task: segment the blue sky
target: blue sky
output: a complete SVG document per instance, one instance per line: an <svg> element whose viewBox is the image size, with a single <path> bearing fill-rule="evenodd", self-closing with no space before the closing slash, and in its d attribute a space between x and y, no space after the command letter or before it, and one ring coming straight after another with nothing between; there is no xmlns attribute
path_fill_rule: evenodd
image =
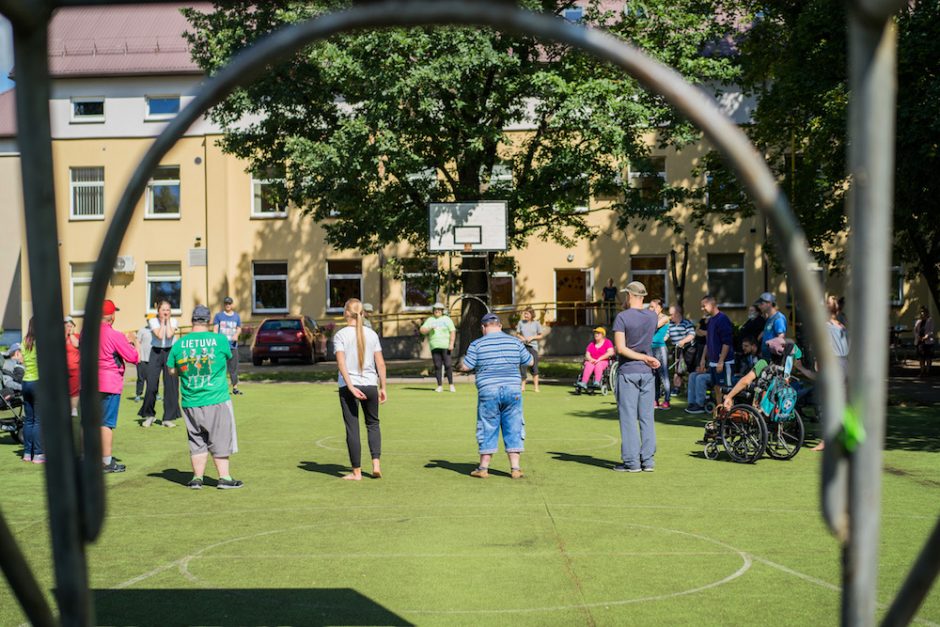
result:
<svg viewBox="0 0 940 627"><path fill-rule="evenodd" d="M13 65L12 38L12 30L8 21L0 15L0 92L6 91L13 86L13 82L8 79L8 75Z"/></svg>

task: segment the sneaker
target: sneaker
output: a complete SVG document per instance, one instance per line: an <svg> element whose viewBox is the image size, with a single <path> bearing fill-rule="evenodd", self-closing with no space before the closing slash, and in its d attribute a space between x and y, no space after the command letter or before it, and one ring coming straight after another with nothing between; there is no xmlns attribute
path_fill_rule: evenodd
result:
<svg viewBox="0 0 940 627"><path fill-rule="evenodd" d="M161 401L163 400L163 396L161 395L157 395L156 399L157 401Z"/></svg>
<svg viewBox="0 0 940 627"><path fill-rule="evenodd" d="M22 461L27 463L32 461L32 455L26 454L24 454L22 458Z"/></svg>
<svg viewBox="0 0 940 627"><path fill-rule="evenodd" d="M654 467L652 466L646 466L642 468L642 472L654 472Z"/></svg>
<svg viewBox="0 0 940 627"><path fill-rule="evenodd" d="M451 393L455 393L456 391L456 389L454 385L452 383L449 388L449 390Z"/></svg>
<svg viewBox="0 0 940 627"><path fill-rule="evenodd" d="M661 409L662 407L661 403L658 401L657 400L654 404L654 409Z"/></svg>
<svg viewBox="0 0 940 627"><path fill-rule="evenodd" d="M705 412L704 408L700 406L696 405L689 405L684 411L690 414L704 414Z"/></svg>
<svg viewBox="0 0 940 627"><path fill-rule="evenodd" d="M469 473L471 476L479 478L488 478L488 467L478 467Z"/></svg>
<svg viewBox="0 0 940 627"><path fill-rule="evenodd" d="M442 386L437 386L435 390L435 392L440 393L443 391Z"/></svg>
<svg viewBox="0 0 940 627"><path fill-rule="evenodd" d="M231 393L233 394L231 395L243 395L243 392L237 388L233 388Z"/></svg>
<svg viewBox="0 0 940 627"><path fill-rule="evenodd" d="M203 485L203 479L199 478L193 478L186 484L188 488L196 490L202 489Z"/></svg>
<svg viewBox="0 0 940 627"><path fill-rule="evenodd" d="M140 426L144 428L148 428L151 427L155 419L155 417L146 417L140 424Z"/></svg>
<svg viewBox="0 0 940 627"><path fill-rule="evenodd" d="M32 458L32 463L37 464L42 464L46 463L46 459L44 454L40 454L35 456Z"/></svg>
<svg viewBox="0 0 940 627"><path fill-rule="evenodd" d="M668 402L664 402L660 404L660 409L669 410L671 407L670 403Z"/></svg>
<svg viewBox="0 0 940 627"><path fill-rule="evenodd" d="M125 464L120 464L113 460L109 464L103 465L103 473L118 473L125 472L126 468Z"/></svg>
<svg viewBox="0 0 940 627"><path fill-rule="evenodd" d="M517 468L513 468L512 470L511 468L511 478L514 479L519 479L524 477L525 476L521 469Z"/></svg>
<svg viewBox="0 0 940 627"><path fill-rule="evenodd" d="M164 427L171 428L175 428L176 426L175 422L171 421L166 421L165 419L162 423L163 428Z"/></svg>
<svg viewBox="0 0 940 627"><path fill-rule="evenodd" d="M617 472L624 472L637 473L641 472L641 469L636 467L630 467L624 464L619 464L615 466L614 465L613 470Z"/></svg>
<svg viewBox="0 0 940 627"><path fill-rule="evenodd" d="M142 400L141 396L137 395L133 398L134 402L141 402Z"/></svg>
<svg viewBox="0 0 940 627"><path fill-rule="evenodd" d="M217 489L237 489L243 487L243 482L239 480L229 479L222 479L220 478L217 482Z"/></svg>

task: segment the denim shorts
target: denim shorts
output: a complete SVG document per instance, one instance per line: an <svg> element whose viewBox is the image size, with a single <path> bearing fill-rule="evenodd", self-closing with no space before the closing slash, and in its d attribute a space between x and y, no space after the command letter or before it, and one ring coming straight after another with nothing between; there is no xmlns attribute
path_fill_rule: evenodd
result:
<svg viewBox="0 0 940 627"><path fill-rule="evenodd" d="M113 429L117 427L118 412L120 401L120 394L101 393L102 413L102 426Z"/></svg>
<svg viewBox="0 0 940 627"><path fill-rule="evenodd" d="M524 451L525 432L521 392L519 386L493 386L478 391L478 413L476 433L480 454L491 454L497 452L499 432L502 431L504 447L507 453Z"/></svg>

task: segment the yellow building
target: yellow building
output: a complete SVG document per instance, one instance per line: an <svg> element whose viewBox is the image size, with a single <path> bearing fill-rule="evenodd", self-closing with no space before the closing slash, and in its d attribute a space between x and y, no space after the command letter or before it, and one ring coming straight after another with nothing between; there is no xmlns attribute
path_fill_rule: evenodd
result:
<svg viewBox="0 0 940 627"><path fill-rule="evenodd" d="M359 296L387 317L384 335L412 335L415 326L393 314L424 315L435 296L408 289L407 283L382 276L380 257L333 249L325 243L323 229L297 211L271 205L262 192L265 184L245 172L247 164L222 152L217 144L222 132L206 119L195 124L164 159L139 204L123 244L108 295L121 307L117 326L134 329L164 296L184 319L197 303L220 309L223 297L231 295L243 319L256 321L277 313L305 314L321 322L339 314L345 297ZM54 81L50 105L63 297L66 314L82 317L87 288L109 218L135 166L167 121L191 100L205 78L191 60L181 33L189 27L174 4L64 9L57 13L50 28L50 64ZM699 297L709 291L721 293L724 310L740 323L759 292L773 291L785 312L789 304L785 277L774 274L763 258L764 222L760 216L679 236L653 223L645 232L617 230L615 214L593 199L588 219L598 237L569 248L533 239L526 248L508 253L516 262L518 274L497 273L493 280L494 302L508 309L535 302L541 318L559 328L601 322L592 310L567 307L565 303L598 301L609 278L620 288L633 279L644 281L652 294L675 303L675 286L669 274L669 255L688 238L690 255L685 295L690 317L698 318ZM700 186L690 173L706 152L704 143L681 150L653 150L654 160L669 185ZM1 119L11 113L0 109L0 190L3 211L18 207L18 157ZM893 322L911 327L917 306L930 301L925 288L904 282L899 267L894 285L886 289L895 303ZM748 109L731 98L721 103L741 124L747 121ZM23 273L22 317L31 315L30 285ZM415 253L402 247L389 247L384 257L406 259ZM841 277L822 277L830 293L843 293ZM4 250L4 266L14 266L12 250ZM442 257L439 266L458 265L459 258ZM0 289L13 282L0 273ZM523 126L506 133L527 132Z"/></svg>

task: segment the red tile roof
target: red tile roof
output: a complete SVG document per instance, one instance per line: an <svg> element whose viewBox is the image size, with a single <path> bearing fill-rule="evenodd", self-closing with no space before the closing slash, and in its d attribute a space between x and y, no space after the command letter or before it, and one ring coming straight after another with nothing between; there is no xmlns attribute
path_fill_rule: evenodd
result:
<svg viewBox="0 0 940 627"><path fill-rule="evenodd" d="M0 138L8 138L16 136L16 119L15 96L15 90L11 89L0 94Z"/></svg>
<svg viewBox="0 0 940 627"><path fill-rule="evenodd" d="M51 76L58 77L172 74L198 74L203 73L190 58L188 45L181 35L191 27L179 11L184 7L192 7L205 12L213 10L209 2L180 2L165 4L102 6L60 9L56 12L49 27L49 59Z"/></svg>

